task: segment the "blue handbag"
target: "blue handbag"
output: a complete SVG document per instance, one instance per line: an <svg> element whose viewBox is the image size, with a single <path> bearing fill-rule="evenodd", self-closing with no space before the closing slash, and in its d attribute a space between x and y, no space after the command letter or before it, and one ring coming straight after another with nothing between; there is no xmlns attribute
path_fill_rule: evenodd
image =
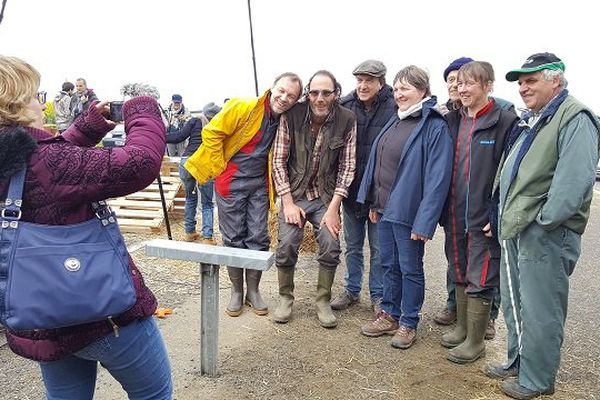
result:
<svg viewBox="0 0 600 400"><path fill-rule="evenodd" d="M128 265L129 257L125 243L119 229L115 215L105 202L91 203L97 217L88 221L70 225L45 225L21 221L22 195L26 169L24 168L11 177L7 198L0 212L0 323L13 330L53 329L108 319L114 324L111 318L129 310L136 303L136 293Z"/></svg>

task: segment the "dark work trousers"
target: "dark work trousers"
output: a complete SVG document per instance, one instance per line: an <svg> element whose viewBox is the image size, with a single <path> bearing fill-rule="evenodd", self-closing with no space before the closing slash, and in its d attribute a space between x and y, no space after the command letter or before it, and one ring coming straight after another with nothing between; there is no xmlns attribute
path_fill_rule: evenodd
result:
<svg viewBox="0 0 600 400"><path fill-rule="evenodd" d="M304 226L308 220L314 228L315 237L319 246L319 252L317 258L320 267L331 270L335 270L340 260L341 249L339 239L335 239L325 226L320 226L321 221L327 209L320 198L309 201L304 197L294 203L305 211L306 218L302 218L302 229L294 224L287 224L285 220L283 209L279 211L279 222L278 243L275 261L277 267L295 267L297 262L299 249L303 239L304 231Z"/></svg>
<svg viewBox="0 0 600 400"><path fill-rule="evenodd" d="M231 247L265 251L269 249L270 239L268 228L269 197L266 178L262 176L249 178L234 178L230 185L228 196L223 196L216 191L216 199L218 210L220 232L225 246Z"/></svg>
<svg viewBox="0 0 600 400"><path fill-rule="evenodd" d="M489 238L481 231L466 232L462 229L453 232L452 228L445 228L445 251L448 262L448 272L450 280L454 284L466 285L466 293L474 297L479 297L492 300L499 291L499 278L500 246L496 238Z"/></svg>
<svg viewBox="0 0 600 400"><path fill-rule="evenodd" d="M560 350L564 336L564 329L567 312L569 285L569 278L579 257L581 248L581 236L565 227L561 226L551 231L547 231L534 221L516 237L502 242L501 272L501 290L503 306L503 312L507 327L507 345L508 349L507 366L517 365L519 370L519 384L531 390L544 391L554 384L560 363Z"/></svg>

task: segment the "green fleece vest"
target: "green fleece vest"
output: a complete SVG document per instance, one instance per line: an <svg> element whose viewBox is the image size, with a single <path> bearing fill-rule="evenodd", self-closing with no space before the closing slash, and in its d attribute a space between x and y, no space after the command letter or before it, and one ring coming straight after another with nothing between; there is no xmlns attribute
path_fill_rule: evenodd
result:
<svg viewBox="0 0 600 400"><path fill-rule="evenodd" d="M350 133L355 123L355 116L353 112L335 104L332 112L321 129L323 140L321 144L321 157L319 163L317 175L317 181L321 198L324 204L328 206L333 197L336 186L340 156L345 146L347 137ZM310 177L313 148L310 138L310 125L308 113L308 103L300 103L284 114L287 120L290 138L288 165L288 175L293 199L298 200L304 195L308 187Z"/></svg>
<svg viewBox="0 0 600 400"><path fill-rule="evenodd" d="M587 112L592 116L592 112L574 98L569 95L548 122L539 129L529 150L525 155L520 165L519 170L510 187L505 199L501 215L500 227L501 239L509 239L515 237L534 221L545 203L552 181L558 160L559 149L558 144L560 133L573 117L582 112ZM583 201L579 211L562 225L580 234L583 233L589 214L592 192Z"/></svg>

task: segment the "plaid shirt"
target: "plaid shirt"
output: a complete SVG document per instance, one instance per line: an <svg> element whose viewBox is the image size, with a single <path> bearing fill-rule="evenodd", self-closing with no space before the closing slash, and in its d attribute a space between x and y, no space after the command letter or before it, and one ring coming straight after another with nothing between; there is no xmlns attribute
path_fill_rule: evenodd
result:
<svg viewBox="0 0 600 400"><path fill-rule="evenodd" d="M291 192L287 167L287 162L289 154L290 136L287 120L285 114L281 116L277 133L274 141L273 150L273 177L277 194L280 196ZM356 123L353 127L347 134L344 148L340 155L336 184L334 194L338 194L345 198L348 194L348 189L354 177L355 165L356 139ZM316 138L312 155L310 174L310 178L306 193L307 200L312 200L320 197L317 175L321 156L321 145L323 141L322 129L320 129Z"/></svg>

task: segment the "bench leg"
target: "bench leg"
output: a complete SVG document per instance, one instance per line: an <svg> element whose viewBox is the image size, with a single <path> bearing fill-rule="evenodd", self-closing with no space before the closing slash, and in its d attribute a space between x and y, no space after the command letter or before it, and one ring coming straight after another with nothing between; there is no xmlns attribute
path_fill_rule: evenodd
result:
<svg viewBox="0 0 600 400"><path fill-rule="evenodd" d="M201 326L200 363L201 375L206 375L210 377L217 377L218 349L219 304L219 265L200 264L201 280Z"/></svg>

